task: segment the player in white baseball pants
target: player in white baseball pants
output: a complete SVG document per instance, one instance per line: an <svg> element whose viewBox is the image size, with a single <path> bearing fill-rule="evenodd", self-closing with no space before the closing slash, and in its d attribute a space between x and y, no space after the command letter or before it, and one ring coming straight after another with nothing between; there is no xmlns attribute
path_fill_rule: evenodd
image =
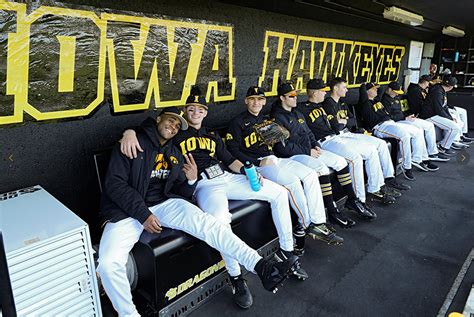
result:
<svg viewBox="0 0 474 317"><path fill-rule="evenodd" d="M199 206L202 210L218 219L222 223L230 227L232 215L229 211L228 204L228 200L243 200L252 199L268 201L271 206L273 220L278 233L280 246L284 251L293 251L293 246L292 225L286 190L282 187L269 180L265 180L263 185L259 191L253 191L249 185L249 182L245 176L225 172L225 174L212 179L204 178L198 182L196 189L195 196ZM222 254L230 276L237 276L241 274L239 262L230 254Z"/></svg>
<svg viewBox="0 0 474 317"><path fill-rule="evenodd" d="M248 270L253 272L256 264L262 257L232 233L231 229L225 226L212 216L205 213L196 206L182 199L168 199L163 203L150 207L150 211L159 219L161 226L184 231L195 237L204 241L225 256L241 263ZM109 221L105 226L99 249L99 264L98 269L104 287L116 310L120 312L120 316L139 316L133 303L129 283L126 272L126 265L129 253L138 240L145 227L137 220L130 217L114 223Z"/></svg>

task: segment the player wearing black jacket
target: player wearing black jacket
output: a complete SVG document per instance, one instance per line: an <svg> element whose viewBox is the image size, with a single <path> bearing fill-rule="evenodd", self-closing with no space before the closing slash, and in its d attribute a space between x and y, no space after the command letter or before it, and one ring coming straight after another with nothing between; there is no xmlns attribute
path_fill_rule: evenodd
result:
<svg viewBox="0 0 474 317"><path fill-rule="evenodd" d="M447 92L453 89L457 82L456 77L449 77L442 82L444 83L436 84L430 88L425 100L419 117L431 122L436 126L443 130L444 136L442 140L439 144L439 151L444 154L449 156L456 155L455 151L451 150L451 147L457 136L462 134L460 127L455 123L447 108Z"/></svg>

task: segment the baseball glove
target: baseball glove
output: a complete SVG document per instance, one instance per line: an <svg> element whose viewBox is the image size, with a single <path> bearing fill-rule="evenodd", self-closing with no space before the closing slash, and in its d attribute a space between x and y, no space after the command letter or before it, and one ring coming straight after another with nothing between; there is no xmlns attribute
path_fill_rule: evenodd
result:
<svg viewBox="0 0 474 317"><path fill-rule="evenodd" d="M254 125L254 130L261 141L265 144L271 147L276 143L281 142L285 145L285 141L290 135L289 131L286 128L275 122L270 120L266 120L262 123Z"/></svg>

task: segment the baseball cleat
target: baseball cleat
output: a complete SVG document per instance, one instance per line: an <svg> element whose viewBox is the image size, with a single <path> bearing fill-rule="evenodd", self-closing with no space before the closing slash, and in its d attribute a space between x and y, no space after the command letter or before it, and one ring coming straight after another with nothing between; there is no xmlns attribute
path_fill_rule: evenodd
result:
<svg viewBox="0 0 474 317"><path fill-rule="evenodd" d="M383 194L396 198L398 198L402 196L402 193L396 189L390 187L386 185L383 185L380 190Z"/></svg>
<svg viewBox="0 0 474 317"><path fill-rule="evenodd" d="M451 149L447 149L441 146L438 146L438 149L441 154L448 156L452 156L456 155L456 152L455 151Z"/></svg>
<svg viewBox="0 0 474 317"><path fill-rule="evenodd" d="M395 178L391 178L386 180L386 186L399 190L407 190L411 189L411 186L407 185L403 183L398 182Z"/></svg>
<svg viewBox="0 0 474 317"><path fill-rule="evenodd" d="M358 199L348 199L345 204L345 206L347 209L355 211L359 216L368 220L373 220L377 218L377 216L375 212L374 212Z"/></svg>
<svg viewBox="0 0 474 317"><path fill-rule="evenodd" d="M430 161L445 162L449 161L450 159L444 155L440 153L438 154L429 155L429 159Z"/></svg>
<svg viewBox="0 0 474 317"><path fill-rule="evenodd" d="M407 180L414 181L415 179L415 178L413 174L411 169L402 168L402 172L404 176Z"/></svg>
<svg viewBox="0 0 474 317"><path fill-rule="evenodd" d="M381 190L378 191L373 193L368 193L367 195L367 199L372 202L376 202L381 203L386 205L390 205L395 203L396 202L396 198L393 196L389 195L385 193Z"/></svg>
<svg viewBox="0 0 474 317"><path fill-rule="evenodd" d="M307 235L316 240L320 240L326 242L330 245L342 245L344 241L344 239L343 238L338 236L335 232L330 230L324 223L317 225L313 223L312 222L306 230Z"/></svg>
<svg viewBox="0 0 474 317"><path fill-rule="evenodd" d="M342 211L337 208L333 209L335 210L328 211L328 219L333 223L338 225L343 228L349 228L355 225L357 223L349 217Z"/></svg>
<svg viewBox="0 0 474 317"><path fill-rule="evenodd" d="M299 280L303 281L307 279L309 276L307 272L302 268L301 267L293 271L293 274L291 276L295 277Z"/></svg>
<svg viewBox="0 0 474 317"><path fill-rule="evenodd" d="M429 171L423 164L422 162L418 163L419 162L414 162L413 160L412 165L413 166L417 168L422 171L427 172Z"/></svg>
<svg viewBox="0 0 474 317"><path fill-rule="evenodd" d="M253 298L251 293L248 287L245 279L244 279L241 274L235 277L229 276L230 281L233 295L234 302L240 307L244 309L247 309L251 307L253 303Z"/></svg>
<svg viewBox="0 0 474 317"><path fill-rule="evenodd" d="M270 260L261 259L255 266L255 270L257 274L260 278L263 286L266 290L276 293L278 287L295 269L299 267L298 258L293 255L287 259L282 262L278 262Z"/></svg>
<svg viewBox="0 0 474 317"><path fill-rule="evenodd" d="M284 250L280 248L280 249L276 251L274 255L275 259L279 262L283 262L283 261L288 259L295 254L295 252L287 251ZM299 279L304 281L308 276L307 272L303 269L300 266L299 262L298 261L298 266L293 267L292 275L290 275L296 277Z"/></svg>

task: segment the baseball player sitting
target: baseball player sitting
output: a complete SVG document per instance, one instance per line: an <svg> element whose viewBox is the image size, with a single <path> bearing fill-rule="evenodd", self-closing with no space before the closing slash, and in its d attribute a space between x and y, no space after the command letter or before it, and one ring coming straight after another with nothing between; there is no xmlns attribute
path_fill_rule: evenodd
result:
<svg viewBox="0 0 474 317"><path fill-rule="evenodd" d="M326 92L330 89L322 79L312 79L307 84L308 101L299 103L297 108L305 117L306 122L323 149L344 157L348 161L352 179L352 183L357 196L362 202L366 203L366 192L363 166L365 162L368 178L368 192L369 200L390 204L395 202L395 197L400 197L401 193L394 189L385 186L384 173L381 164L382 158L385 163L385 168L393 183L400 187L404 185L396 182L393 177L394 173L387 144L380 139L382 143L366 141L372 137L367 136L355 139L354 135L345 128L347 120L341 116L340 124L338 120L338 114L340 95L346 94L345 81L341 78L335 78L331 81L332 85L331 97L324 99Z"/></svg>
<svg viewBox="0 0 474 317"><path fill-rule="evenodd" d="M453 121L458 124L461 130L462 134L458 134L455 139L452 145L452 149L459 150L467 148L471 145L474 140L466 135L468 131L468 125L467 110L463 108L454 106L447 104L449 112L453 118Z"/></svg>
<svg viewBox="0 0 474 317"><path fill-rule="evenodd" d="M340 130L336 112L337 103L331 96L324 101L325 94L330 88L326 86L325 82L320 79L312 79L307 84L307 89L308 101L298 103L297 109L304 115L307 124L320 144L323 150L329 151L345 158L348 163L352 179L352 184L357 196L362 202L366 203L366 194L363 165L365 160L368 176L368 184L369 200L391 204L395 202L393 195L402 196L399 192L394 190L390 190L384 186L384 178L377 148L373 145L366 142L362 144L356 145L348 138L344 137ZM389 160L389 166L391 161L387 145L385 144L386 151L383 153L385 158ZM327 113L326 109L331 109L331 114ZM388 167L393 170L393 166ZM323 107L323 100L325 104Z"/></svg>
<svg viewBox="0 0 474 317"><path fill-rule="evenodd" d="M421 122L422 125L427 125L426 123L432 124L432 122L417 118L420 114L423 104L427 94L427 90L430 84L432 77L428 75L424 75L419 78L418 83L410 83L410 84L407 90L407 97L409 108L405 118L407 122L405 123L413 124L415 125ZM434 153L429 155L429 161L437 161L444 162L449 161L449 158L443 154L440 153L433 148L431 140L428 146L428 139L433 137L429 131L425 130L425 141L426 139L428 153ZM436 139L436 132L434 130L435 136ZM431 130L431 126L427 129Z"/></svg>
<svg viewBox="0 0 474 317"><path fill-rule="evenodd" d="M410 134L422 134L425 141L425 146L423 147L422 160L419 164L415 162L412 164L424 171L435 171L439 170L439 167L430 162L429 154L433 156L438 154L435 129L433 123L431 122L416 118L414 115L410 115L405 118L405 115L402 111L401 106L400 95L404 94L404 92L401 88L399 83L394 81L389 84L382 97L381 101L386 110L390 113L391 119L400 124L404 124L406 130L410 132Z"/></svg>
<svg viewBox="0 0 474 317"><path fill-rule="evenodd" d="M433 123L434 125L443 130L444 134L443 138L439 144L438 148L440 153L450 156L456 155L456 152L450 148L458 135L459 137L462 133L460 126L453 120L453 118L447 109L447 98L446 93L454 88L457 83L457 79L454 77L448 77L441 83L436 84L430 88L422 107L421 106L420 118L425 119Z"/></svg>
<svg viewBox="0 0 474 317"><path fill-rule="evenodd" d="M349 209L353 210L364 218L372 220L376 218L376 214L364 203L358 199L353 189L351 177L348 165L344 158L335 154L321 149L320 145L307 125L303 115L295 109L297 105L297 97L298 91L289 83L283 83L278 88L279 99L273 104L271 113L277 122L285 127L291 133L284 145L282 142L275 144L274 151L278 157L289 158L313 169L318 172L324 200L326 207L333 203L332 190L329 175L329 167L335 170L340 184L348 198L345 205Z"/></svg>
<svg viewBox="0 0 474 317"><path fill-rule="evenodd" d="M185 154L184 159L179 150L169 141L181 130L186 130L188 126L177 108L166 108L155 120L151 119L143 125L137 135L142 150L135 159L129 159L120 152L118 146L113 150L105 180L104 192L102 198L100 215L105 224L100 243L98 270L105 290L119 316L139 316L133 301L125 266L130 251L139 238L144 229L151 233L160 233L163 227L181 230L204 241L227 257L234 259L243 265L251 272L256 272L267 290L273 290L289 273L298 259L292 255L279 264L265 260L254 250L233 234L230 228L186 200L195 190L198 177L198 168L191 154Z"/></svg>
<svg viewBox="0 0 474 317"><path fill-rule="evenodd" d="M232 156L225 147L223 141L219 135L202 126L202 122L207 115L208 109L205 98L196 87L193 87L191 94L187 99L183 114L189 125L188 129L177 134L173 141L183 155L192 154L197 166L199 178L194 195L200 208L205 212L213 216L229 229L232 216L227 205L229 199L238 200L254 199L268 201L271 206L273 220L279 236L280 250L277 251L278 258L283 259L285 264L289 259L294 264L292 225L286 189L267 179L259 191L253 191L245 175L243 164ZM222 253L232 284L235 303L242 308L249 308L253 303L253 299L249 289L242 276L240 266L231 253ZM127 156L133 155L132 151L139 146L136 141L133 130L127 130L122 141L124 152ZM300 270L302 274L306 274L297 263L294 270ZM231 172L226 172L228 168Z"/></svg>
<svg viewBox="0 0 474 317"><path fill-rule="evenodd" d="M267 129L269 124L274 124L267 115L262 115L261 111L266 102L266 98L262 89L253 85L248 89L245 100L248 110L239 115L231 121L227 135L227 146L230 152L239 160L252 162L258 169L262 176L279 184L287 189L290 203L297 215L300 225L306 233L312 237L335 245L343 243L343 239L326 226L326 214L321 189L316 171L290 158L277 158L272 151L272 146L281 140L269 140L262 136L261 129ZM351 227L355 223L346 217L342 212L338 210L334 202L328 208L329 215L344 227Z"/></svg>
<svg viewBox="0 0 474 317"><path fill-rule="evenodd" d="M367 83L361 85L359 89L359 97L358 106L361 112L363 121L366 129L372 131L375 136L382 138L394 138L398 140L403 162L402 166L402 170L405 178L413 181L415 178L412 172L412 165L419 166L422 161L423 155L426 150L425 140L421 131L411 129L407 130L406 125L398 123L392 120L389 112L380 101L376 100L377 94L377 90L379 86L373 83Z"/></svg>

